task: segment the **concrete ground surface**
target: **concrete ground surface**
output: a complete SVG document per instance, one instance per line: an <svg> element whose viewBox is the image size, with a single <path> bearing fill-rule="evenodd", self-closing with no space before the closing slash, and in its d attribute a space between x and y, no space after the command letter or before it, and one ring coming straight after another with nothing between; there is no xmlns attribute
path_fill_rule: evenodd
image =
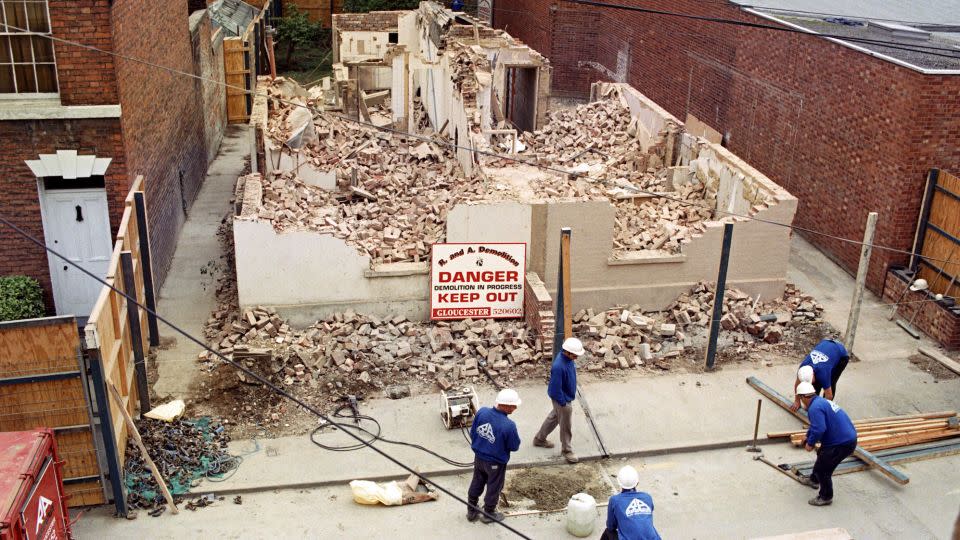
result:
<svg viewBox="0 0 960 540"><path fill-rule="evenodd" d="M679 373L600 380L584 375L581 384L607 451L616 457L599 462L614 474L625 458L640 467L643 486L655 497L657 525L665 538L746 538L843 526L857 538L947 538L960 503L960 456L899 465L912 479L901 488L874 471L840 476L834 506L814 509L805 503L815 493L755 461L741 448L751 437L758 393L743 382L753 374L784 395L791 393L795 365L728 364L714 373ZM79 537L126 538L240 537L421 538L443 535L453 538L511 538L504 529L465 522L460 504L445 495L437 502L399 508L369 508L352 503L346 483L353 479L399 478L406 473L368 448L343 454L321 450L305 436L233 442L230 451L245 456L241 468L224 482L200 484L196 493L216 492L228 497L214 507L151 518L142 513L137 521L113 520L108 506L84 514L76 528ZM865 298L854 352L862 361L850 364L839 383L837 401L854 419L960 408L960 379L937 381L908 362L919 343L886 318L890 310L869 292ZM198 272L219 248L214 232L228 208L233 182L243 162L227 159L238 170L207 181L184 232L158 307L197 336L214 305L212 277ZM455 460L469 461L472 457L460 431L445 431L440 424L436 394L399 400L373 399L361 403L362 412L380 420L384 437L419 443ZM789 279L824 305L826 320L842 331L845 326L854 279L801 238L793 237ZM525 403L514 415L524 443L510 464L515 466L559 463L559 451L531 447L530 441L549 409L544 385L531 383L518 388ZM419 450L379 443L378 447L427 474L459 494L464 494L470 477ZM179 339L175 348L160 353L158 391L160 395L184 393L193 374L185 367L199 352ZM566 538L560 515L510 517L510 523L535 538ZM600 459L601 452L578 405L574 419L574 447L582 459ZM799 428L799 422L764 398L760 433ZM800 461L810 456L784 443L763 444L766 455L775 461ZM325 433L322 441L332 443L352 442L340 433ZM483 405L493 402L493 389L479 389ZM224 140L225 149L243 142L235 135ZM244 505L233 505L231 493L243 493Z"/></svg>
<svg viewBox="0 0 960 540"><path fill-rule="evenodd" d="M604 467L612 475L627 461L637 467L641 477L640 487L654 498L654 523L664 539L729 539L751 538L841 526L858 539L948 539L960 504L960 456L901 465L913 477L910 486L897 487L877 473L861 472L836 477L834 505L817 509L805 503L815 492L752 460L752 455L739 448L604 462ZM365 506L353 503L349 487L343 485L312 489L271 491L243 494L243 505L235 505L230 496L210 507L152 518L141 512L136 521L115 520L105 506L82 515L74 530L78 538L384 538L409 539L424 538L503 539L516 537L502 527L466 522L463 505L444 494L437 501L402 507ZM565 531L564 513L509 517L506 522L533 539L575 538ZM811 455L784 444L764 451L774 462L806 460ZM470 481L469 474L444 478L441 484L462 497ZM606 514L605 508L598 508L597 528L591 538L599 537Z"/></svg>
<svg viewBox="0 0 960 540"><path fill-rule="evenodd" d="M219 269L221 248L217 234L221 221L231 210L230 202L238 176L242 173L249 150L246 126L232 125L227 128L217 156L208 169L207 176L181 231L170 270L159 295L157 308L159 314L194 336L203 339L203 326L216 306L216 276ZM162 337L175 339L175 345L158 350L157 361L158 379L153 388L160 397L171 395L180 398L188 389L191 381L198 372L196 358L201 349L162 323L159 329Z"/></svg>

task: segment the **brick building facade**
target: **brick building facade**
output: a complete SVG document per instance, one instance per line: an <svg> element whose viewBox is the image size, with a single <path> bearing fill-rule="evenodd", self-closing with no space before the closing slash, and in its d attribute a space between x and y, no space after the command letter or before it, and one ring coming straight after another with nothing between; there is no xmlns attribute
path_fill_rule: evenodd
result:
<svg viewBox="0 0 960 540"><path fill-rule="evenodd" d="M24 55L0 75L0 189L4 194L1 213L23 229L54 247L41 214L49 178L39 178L26 161L65 150L112 160L101 178L57 179L57 188L92 187L105 190L110 248L122 213L122 202L137 174L145 177L156 286L162 283L172 259L176 238L185 216L204 179L209 157L215 154L220 137L205 131L204 97L196 80L129 60L60 42L53 42L56 78L34 87L20 72L20 64L36 71L36 80L40 82L42 66L38 63L48 38L28 34L46 34L199 75L201 61L210 64L211 29L208 17L196 30L207 47L195 52L188 19L188 2L166 2L89 0L50 0L25 16L32 28L0 29L0 38L15 44L34 39L31 58L29 41ZM0 275L25 274L41 281L48 312L58 311L54 280L47 254L4 227L0 233ZM84 220L78 203L76 225ZM49 27L40 20L48 15Z"/></svg>
<svg viewBox="0 0 960 540"><path fill-rule="evenodd" d="M726 146L800 199L795 225L839 237L861 240L867 212L880 212L875 243L907 251L911 250L928 169L960 170L960 74L917 69L820 37L621 10L583 6L556 0L516 0L494 3L494 23L549 57L554 67L553 87L560 95L587 96L592 80L615 80L631 84L682 120L690 114L726 136ZM697 0L621 0L619 4L776 26L777 22L752 14L729 2L705 2ZM856 271L861 246L808 232L800 233L850 272ZM907 254L874 249L867 286L879 293L888 267L907 264Z"/></svg>

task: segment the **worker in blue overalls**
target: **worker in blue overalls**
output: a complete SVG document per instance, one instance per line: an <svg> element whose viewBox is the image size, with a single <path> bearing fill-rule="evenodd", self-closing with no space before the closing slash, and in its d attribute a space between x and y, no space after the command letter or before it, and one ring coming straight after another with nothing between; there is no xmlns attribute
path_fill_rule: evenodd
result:
<svg viewBox="0 0 960 540"><path fill-rule="evenodd" d="M849 353L841 342L834 339L823 339L804 359L800 365L794 386L795 390L801 382L811 382L817 394L823 393L823 397L829 400L835 399L837 383L849 360ZM800 408L800 399L798 393L791 410L795 411Z"/></svg>
<svg viewBox="0 0 960 540"><path fill-rule="evenodd" d="M484 407L479 410L473 420L470 431L471 447L475 454L474 469L472 480L468 490L468 505L467 519L472 522L480 518L483 523L503 520L504 516L496 509L504 483L507 464L511 453L518 450L521 443L516 424L507 417L522 403L518 394L514 389L503 389L497 395L495 408ZM478 508L479 498L486 489L482 516Z"/></svg>
<svg viewBox="0 0 960 540"><path fill-rule="evenodd" d="M801 382L797 388L797 395L807 412L810 423L805 440L804 448L808 451L817 450L817 458L810 476L800 476L801 483L819 490L818 496L811 499L807 502L814 506L824 506L832 503L833 495L832 475L838 465L855 451L857 444L857 432L853 423L845 412L834 402L818 396L812 384L808 382Z"/></svg>
<svg viewBox="0 0 960 540"><path fill-rule="evenodd" d="M653 512L654 506L652 498L648 493L635 490L639 480L638 472L630 465L622 467L616 476L622 492L609 498L606 528L600 540L662 540L653 524Z"/></svg>

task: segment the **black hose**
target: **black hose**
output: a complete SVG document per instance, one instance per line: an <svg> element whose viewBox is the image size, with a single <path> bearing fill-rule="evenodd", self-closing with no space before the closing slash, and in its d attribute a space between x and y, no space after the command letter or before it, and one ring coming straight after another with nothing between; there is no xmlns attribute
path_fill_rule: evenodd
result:
<svg viewBox="0 0 960 540"><path fill-rule="evenodd" d="M355 419L359 422L364 421L372 423L375 427L374 431L365 428L358 424L352 424L340 423L337 427L341 429L350 429L358 432L355 437L359 439L365 434L370 437L359 444L340 446L321 443L315 439L315 435L326 426L321 425L314 429L310 435L311 442L321 448L330 451L341 452L354 451L371 445L375 442L379 441L391 444L406 446L421 450L436 457L449 465L460 468L472 468L475 464L456 461L418 444L387 439L381 436L382 428L379 422L373 417L365 415L342 414L350 405L341 405L331 416L335 418Z"/></svg>

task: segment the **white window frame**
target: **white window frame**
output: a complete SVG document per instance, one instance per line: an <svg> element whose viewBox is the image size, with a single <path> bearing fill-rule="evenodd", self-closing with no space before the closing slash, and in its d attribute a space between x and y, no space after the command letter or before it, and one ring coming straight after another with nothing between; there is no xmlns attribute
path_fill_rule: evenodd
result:
<svg viewBox="0 0 960 540"><path fill-rule="evenodd" d="M15 68L12 74L14 86L14 92L10 93L0 92L0 100L14 100L35 99L39 100L50 99L59 99L59 79L58 75L55 43L50 43L53 55L54 76L57 92L18 92L17 87L17 81ZM44 7L49 32L33 32L28 29L24 32L16 32L2 31L7 28L5 2L20 3L15 0L0 0L0 22L2 26L0 30L0 37L15 36L52 36L52 25L50 17L49 0L42 0ZM9 52L9 63L2 64L5 70L7 66L28 65L49 65L51 62L36 62L33 44L31 39L31 60L29 64L23 62L15 63L13 59L13 50L12 43ZM36 77L36 68L34 67L34 85L39 88L39 82Z"/></svg>

